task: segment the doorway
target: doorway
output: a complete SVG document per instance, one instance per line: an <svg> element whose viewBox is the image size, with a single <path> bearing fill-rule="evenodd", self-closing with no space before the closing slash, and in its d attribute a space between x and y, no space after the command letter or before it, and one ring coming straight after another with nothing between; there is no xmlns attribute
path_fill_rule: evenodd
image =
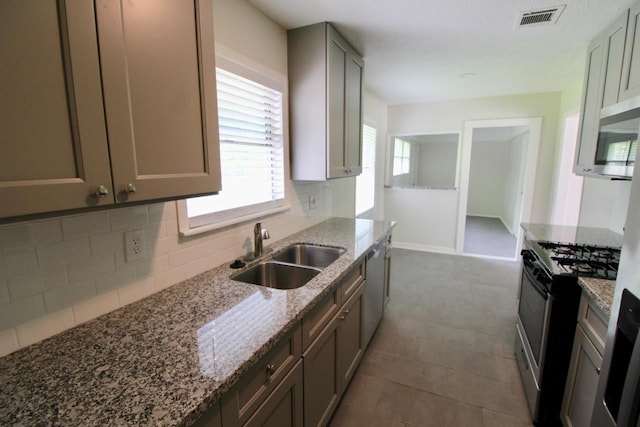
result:
<svg viewBox="0 0 640 427"><path fill-rule="evenodd" d="M541 127L541 118L520 119L486 120L465 123L461 161L460 202L456 244L456 252L465 255L515 260L521 247L521 238L520 223L529 221L533 196L533 187Z"/></svg>

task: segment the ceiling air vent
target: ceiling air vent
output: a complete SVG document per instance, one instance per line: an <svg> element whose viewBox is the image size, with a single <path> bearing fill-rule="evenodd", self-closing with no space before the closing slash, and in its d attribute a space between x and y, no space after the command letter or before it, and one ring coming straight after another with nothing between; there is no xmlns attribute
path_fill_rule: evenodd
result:
<svg viewBox="0 0 640 427"><path fill-rule="evenodd" d="M560 5L532 11L521 12L518 17L516 27L524 27L543 24L554 24L557 20L564 9L566 5Z"/></svg>

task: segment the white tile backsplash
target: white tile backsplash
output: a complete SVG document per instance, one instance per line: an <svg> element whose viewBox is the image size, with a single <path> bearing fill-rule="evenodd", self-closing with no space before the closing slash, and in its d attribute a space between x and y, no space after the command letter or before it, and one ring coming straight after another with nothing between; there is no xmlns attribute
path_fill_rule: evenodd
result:
<svg viewBox="0 0 640 427"><path fill-rule="evenodd" d="M44 294L44 299L46 310L49 313L54 312L63 308L69 307L78 302L83 301L96 296L96 292L93 279L88 279L69 285L47 291Z"/></svg>
<svg viewBox="0 0 640 427"><path fill-rule="evenodd" d="M53 220L36 221L29 224L35 244L40 245L57 242L62 240L61 220L55 219Z"/></svg>
<svg viewBox="0 0 640 427"><path fill-rule="evenodd" d="M91 253L90 250L89 238L82 238L72 239L46 245L38 246L37 251L38 263L40 267L45 267L57 264L63 264L80 259L89 257Z"/></svg>
<svg viewBox="0 0 640 427"><path fill-rule="evenodd" d="M98 233L110 231L111 227L108 214L107 212L99 212L90 214L78 215L62 218L61 222L64 239L70 239L83 236L87 236Z"/></svg>
<svg viewBox="0 0 640 427"><path fill-rule="evenodd" d="M0 355L8 354L17 350L20 348L17 341L16 333L15 329L9 329L0 333Z"/></svg>
<svg viewBox="0 0 640 427"><path fill-rule="evenodd" d="M67 266L69 278L70 282L75 282L94 277L97 275L109 272L115 271L116 267L113 253L105 253L87 258L69 262Z"/></svg>
<svg viewBox="0 0 640 427"><path fill-rule="evenodd" d="M17 326L16 332L18 343L21 347L33 344L72 327L75 325L72 308L66 308L47 315L29 322Z"/></svg>
<svg viewBox="0 0 640 427"><path fill-rule="evenodd" d="M7 252L2 254L2 258L0 260L0 279L7 279L13 277L29 274L37 269L36 257L34 248L29 248Z"/></svg>
<svg viewBox="0 0 640 427"><path fill-rule="evenodd" d="M32 235L30 227L26 224L21 224L23 225L11 226L0 230L0 248L4 251L10 251L12 250L26 248L34 245L34 241Z"/></svg>
<svg viewBox="0 0 640 427"><path fill-rule="evenodd" d="M117 291L113 291L108 293L100 295L96 297L74 305L72 307L75 323L80 324L88 321L115 310L121 306L119 302Z"/></svg>
<svg viewBox="0 0 640 427"><path fill-rule="evenodd" d="M0 267L0 357L23 346L104 314L241 256L252 250L253 229L254 221L187 238L179 237L176 202L166 202L1 226ZM291 209L284 213L263 218L262 223L269 229L272 239L265 245L319 222L331 213L331 187L320 183L294 183ZM144 229L146 244L146 260L126 264L124 257L124 230ZM308 207L308 194L314 194L319 202L311 217Z"/></svg>

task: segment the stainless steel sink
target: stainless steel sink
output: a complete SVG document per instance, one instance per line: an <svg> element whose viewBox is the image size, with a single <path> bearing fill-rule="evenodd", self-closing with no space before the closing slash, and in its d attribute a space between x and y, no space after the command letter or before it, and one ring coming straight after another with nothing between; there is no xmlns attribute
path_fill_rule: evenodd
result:
<svg viewBox="0 0 640 427"><path fill-rule="evenodd" d="M321 269L306 266L294 265L271 261L267 261L258 264L251 268L235 275L230 277L232 280L279 289L295 289L304 285L321 272Z"/></svg>
<svg viewBox="0 0 640 427"><path fill-rule="evenodd" d="M272 260L277 261L294 264L314 267L324 269L347 251L343 248L319 246L307 244L295 244L290 246L272 258Z"/></svg>

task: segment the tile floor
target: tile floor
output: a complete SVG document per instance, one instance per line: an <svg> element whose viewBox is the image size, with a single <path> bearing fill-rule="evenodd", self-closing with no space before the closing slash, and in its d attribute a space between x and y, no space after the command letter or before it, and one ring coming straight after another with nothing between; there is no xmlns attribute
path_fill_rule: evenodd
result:
<svg viewBox="0 0 640 427"><path fill-rule="evenodd" d="M385 310L385 316L368 349L355 376L333 418L330 427L370 426L507 427L532 426L531 420L513 353L518 283L518 262L513 262L394 249L391 276L391 299Z"/></svg>
<svg viewBox="0 0 640 427"><path fill-rule="evenodd" d="M464 247L464 252L470 254L476 254L514 259L516 255L517 238L510 233L500 219L495 218L472 216L466 216Z"/></svg>

